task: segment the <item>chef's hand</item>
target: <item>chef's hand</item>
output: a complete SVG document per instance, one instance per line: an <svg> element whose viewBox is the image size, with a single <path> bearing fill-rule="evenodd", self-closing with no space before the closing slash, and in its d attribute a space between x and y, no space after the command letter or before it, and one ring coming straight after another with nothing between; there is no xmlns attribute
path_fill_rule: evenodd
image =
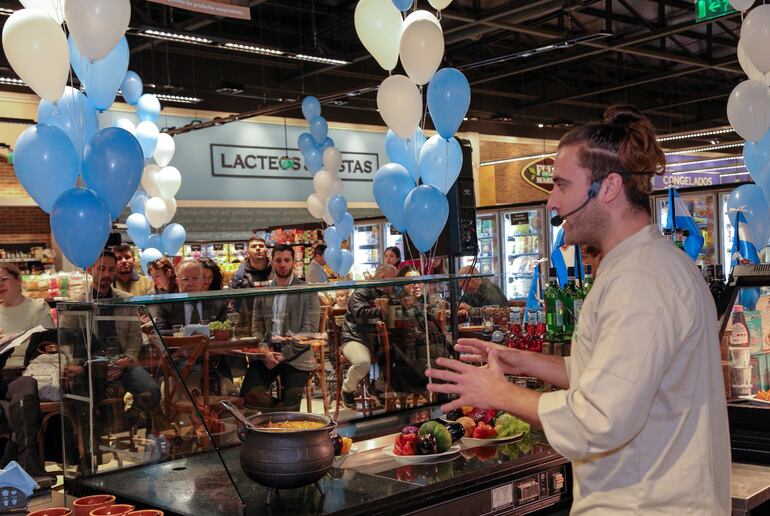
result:
<svg viewBox="0 0 770 516"><path fill-rule="evenodd" d="M471 363L487 363L489 353L493 350L497 351L497 356L502 370L507 374L515 375L526 374L524 369L525 357L528 352L511 348L498 344L477 339L465 338L460 338L455 346L455 350L460 354L460 361Z"/></svg>
<svg viewBox="0 0 770 516"><path fill-rule="evenodd" d="M488 367L480 367L469 365L453 359L439 358L436 363L446 369L428 369L425 374L433 379L441 380L449 383L438 383L432 382L428 384L428 390L438 393L455 394L460 396L447 404L442 405L441 410L445 413L465 405L481 408L498 408L492 403L499 403L509 395L512 387L506 379L498 358L498 350L492 349L487 355Z"/></svg>
<svg viewBox="0 0 770 516"><path fill-rule="evenodd" d="M269 370L275 367L284 360L283 354L279 352L270 352L265 354L263 361L265 365Z"/></svg>

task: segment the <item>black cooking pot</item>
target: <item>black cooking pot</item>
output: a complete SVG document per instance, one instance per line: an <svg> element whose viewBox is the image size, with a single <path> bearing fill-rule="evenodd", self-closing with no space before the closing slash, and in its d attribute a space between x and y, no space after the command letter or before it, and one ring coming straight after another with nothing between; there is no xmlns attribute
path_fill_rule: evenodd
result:
<svg viewBox="0 0 770 516"><path fill-rule="evenodd" d="M241 433L243 442L240 454L241 466L248 477L265 486L278 489L297 488L318 481L327 473L334 461L334 447L329 433L337 426L332 419L324 415L296 412L278 412L257 416L249 420L256 428L269 421L275 422L301 420L305 421L322 422L324 426L316 429L277 431L266 429L245 429L245 436Z"/></svg>

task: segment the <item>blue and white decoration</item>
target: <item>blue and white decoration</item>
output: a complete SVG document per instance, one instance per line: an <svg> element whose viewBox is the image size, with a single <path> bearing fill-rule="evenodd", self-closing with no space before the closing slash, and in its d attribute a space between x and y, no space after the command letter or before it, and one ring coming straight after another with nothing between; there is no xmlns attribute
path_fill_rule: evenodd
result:
<svg viewBox="0 0 770 516"><path fill-rule="evenodd" d="M353 254L347 249L341 249L342 242L349 239L353 230L353 217L347 210L347 201L343 194L343 184L338 176L342 163L341 153L335 146L333 140L328 137L328 124L325 118L321 116L321 104L315 96L306 96L302 103L302 112L309 125L310 132L302 133L298 138L298 147L303 156L306 167L313 177L314 193L307 198L307 207L313 217L324 220L329 225L324 231L324 241L327 246L324 256L327 265L341 277L347 276L353 264Z"/></svg>
<svg viewBox="0 0 770 516"><path fill-rule="evenodd" d="M672 230L679 228L688 231L688 235L684 241L684 251L692 260L696 260L702 248L704 241L703 236L694 219L674 188L670 188L668 195L668 208L667 218L663 228Z"/></svg>
<svg viewBox="0 0 770 516"><path fill-rule="evenodd" d="M24 131L16 142L14 167L17 178L37 204L50 215L53 233L66 258L79 267L90 267L102 253L114 221L129 203L133 212L128 222L130 237L141 247L148 245L154 235L165 254L175 254L184 242L184 228L176 224L168 225L162 234L152 235L150 227L159 228L172 220L176 207L175 195L181 184L180 171L167 166L173 156L174 146L172 137L160 133L154 122L161 107L154 95L142 95L142 82L138 75L127 70L130 56L125 34L131 11L129 0L96 0L92 2L62 2L51 10L19 9L7 20L3 29L3 48L13 69L42 98L38 107L38 123ZM99 130L98 113L109 109L120 87L128 104L138 104L139 119L144 121L134 128L132 121L121 119L114 126ZM156 192L137 191L152 157L159 168L149 183ZM66 85L71 65L86 93ZM71 34L68 41L61 26L63 18Z"/></svg>

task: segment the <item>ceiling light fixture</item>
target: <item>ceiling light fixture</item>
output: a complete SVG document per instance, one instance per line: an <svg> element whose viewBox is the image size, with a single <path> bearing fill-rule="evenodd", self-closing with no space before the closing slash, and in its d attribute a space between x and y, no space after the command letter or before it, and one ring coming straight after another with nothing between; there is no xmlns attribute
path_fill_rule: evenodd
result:
<svg viewBox="0 0 770 516"><path fill-rule="evenodd" d="M230 50L265 55L273 55L280 56L285 54L285 52L265 47L257 46L246 44L231 42L225 42L222 47Z"/></svg>
<svg viewBox="0 0 770 516"><path fill-rule="evenodd" d="M201 102L204 99L190 96L171 95L169 94L155 93L156 98L161 101L171 102L174 103L193 104Z"/></svg>
<svg viewBox="0 0 770 516"><path fill-rule="evenodd" d="M672 171L671 175L682 175L699 173L706 174L711 174L720 175L719 172L721 171L728 170L745 169L745 165L734 165L732 166L728 166L705 168L692 170L673 172Z"/></svg>
<svg viewBox="0 0 770 516"><path fill-rule="evenodd" d="M719 129L690 133L675 134L667 136L660 137L656 140L659 142L663 142L686 139L723 134L734 132L734 129L730 128L721 128Z"/></svg>
<svg viewBox="0 0 770 516"><path fill-rule="evenodd" d="M21 79L13 77L0 77L0 84L19 86L26 86L26 83Z"/></svg>
<svg viewBox="0 0 770 516"><path fill-rule="evenodd" d="M734 173L724 174L720 174L720 177L733 177L738 176L749 175L749 172L747 171L745 172Z"/></svg>
<svg viewBox="0 0 770 516"><path fill-rule="evenodd" d="M0 7L0 15L8 16L12 15L15 11L16 10L4 7Z"/></svg>
<svg viewBox="0 0 770 516"><path fill-rule="evenodd" d="M665 155L677 155L688 154L698 152L707 152L726 149L730 148L734 148L743 147L745 144L745 142L738 143L733 143L720 145L716 145L683 150L677 151L666 152Z"/></svg>
<svg viewBox="0 0 770 516"><path fill-rule="evenodd" d="M191 35L187 34L170 32L153 29L144 29L143 34L152 38L170 41L175 41L196 44L200 44L204 45L213 43L212 39L207 38L196 35Z"/></svg>
<svg viewBox="0 0 770 516"><path fill-rule="evenodd" d="M725 161L743 160L743 155L737 155L735 156L700 160L684 162L677 162L667 163L667 168L695 165L705 163L713 163Z"/></svg>
<svg viewBox="0 0 770 516"><path fill-rule="evenodd" d="M304 54L296 54L290 57L298 60L334 65L346 65L351 63L348 61L328 58L308 55Z"/></svg>

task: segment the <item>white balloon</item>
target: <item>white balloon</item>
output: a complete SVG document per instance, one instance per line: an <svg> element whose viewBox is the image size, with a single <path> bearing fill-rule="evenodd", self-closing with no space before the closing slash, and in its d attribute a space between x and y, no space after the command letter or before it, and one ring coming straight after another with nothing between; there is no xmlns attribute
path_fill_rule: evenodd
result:
<svg viewBox="0 0 770 516"><path fill-rule="evenodd" d="M400 54L401 62L407 74L416 84L421 85L428 83L440 65L444 54L444 38L440 27L425 19L415 21L403 30L400 42Z"/></svg>
<svg viewBox="0 0 770 516"><path fill-rule="evenodd" d="M180 189L182 181L182 176L178 169L172 166L167 166L160 169L155 176L155 184L160 195L162 197L166 199L174 197Z"/></svg>
<svg viewBox="0 0 770 516"><path fill-rule="evenodd" d="M31 9L37 9L43 11L60 25L63 23L64 17L64 7L66 0L20 0L22 5L26 8Z"/></svg>
<svg viewBox="0 0 770 516"><path fill-rule="evenodd" d="M768 50L768 42L770 42L770 5L758 5L746 17L742 25L740 38L747 57L760 73L766 73L770 72L770 53Z"/></svg>
<svg viewBox="0 0 770 516"><path fill-rule="evenodd" d="M175 143L173 137L166 133L160 133L155 151L153 157L158 165L164 167L169 164L173 158L175 151Z"/></svg>
<svg viewBox="0 0 770 516"><path fill-rule="evenodd" d="M313 178L314 188L318 198L322 201L322 204L325 210L326 199L332 195L333 184L336 179L337 181L337 175L327 170L318 171Z"/></svg>
<svg viewBox="0 0 770 516"><path fill-rule="evenodd" d="M160 167L155 164L148 164L143 170L143 175L141 181L142 186L149 196L154 197L162 197L157 186L157 177L160 172Z"/></svg>
<svg viewBox="0 0 770 516"><path fill-rule="evenodd" d="M337 195L341 195L343 192L343 185L342 180L338 178L333 181L333 182L330 188L330 193L329 197L332 197Z"/></svg>
<svg viewBox="0 0 770 516"><path fill-rule="evenodd" d="M319 219L322 218L326 210L325 203L320 199L316 193L308 195L307 201L307 205L309 213L315 218Z"/></svg>
<svg viewBox="0 0 770 516"><path fill-rule="evenodd" d="M136 128L133 122L127 118L121 117L116 120L113 124L114 128L115 127L121 128L133 134L135 133Z"/></svg>
<svg viewBox="0 0 770 516"><path fill-rule="evenodd" d="M164 222L166 224L170 223L173 219L176 213L177 209L177 202L174 197L169 198L165 198L163 199L166 206L166 218Z"/></svg>
<svg viewBox="0 0 770 516"><path fill-rule="evenodd" d="M436 9L441 10L445 8L450 4L452 0L429 0L430 5Z"/></svg>
<svg viewBox="0 0 770 516"><path fill-rule="evenodd" d="M738 11L745 11L749 9L755 2L755 0L729 0L729 2L732 6L732 7Z"/></svg>
<svg viewBox="0 0 770 516"><path fill-rule="evenodd" d="M406 30L406 28L416 21L428 21L432 23L436 26L443 31L439 21L434 14L428 11L424 10L418 10L409 14L405 19L403 23L402 30Z"/></svg>
<svg viewBox="0 0 770 516"><path fill-rule="evenodd" d="M746 140L755 142L761 140L770 127L770 90L762 81L748 80L742 82L735 87L728 100L727 107L727 114L730 124L739 135Z"/></svg>
<svg viewBox="0 0 770 516"><path fill-rule="evenodd" d="M325 170L333 171L335 174L339 172L342 160L340 151L335 147L329 147L324 150L323 155L323 164Z"/></svg>
<svg viewBox="0 0 770 516"><path fill-rule="evenodd" d="M130 0L68 0L65 6L65 19L69 30L73 37L76 46L82 56L93 61L102 59L114 48L125 33L130 21L131 13Z"/></svg>
<svg viewBox="0 0 770 516"><path fill-rule="evenodd" d="M355 10L354 21L356 32L363 45L383 69L390 71L394 69L398 61L399 51L399 42L401 34L402 16L391 0L359 0Z"/></svg>
<svg viewBox="0 0 770 516"><path fill-rule="evenodd" d="M159 197L152 197L145 203L145 216L152 227L157 228L161 227L165 223L167 216L167 206L165 200Z"/></svg>
<svg viewBox="0 0 770 516"><path fill-rule="evenodd" d="M7 19L3 28L2 38L3 48L7 59L12 68L27 85L38 95L44 99L55 102L61 98L64 92L69 73L69 51L66 38L61 26L53 19L42 11L35 9L22 9L15 12Z"/></svg>
<svg viewBox="0 0 770 516"><path fill-rule="evenodd" d="M325 222L329 225L333 225L335 222L333 218L329 213L328 210L324 210L323 218Z"/></svg>
<svg viewBox="0 0 770 516"><path fill-rule="evenodd" d="M387 78L381 83L377 95L377 104L380 115L386 124L396 135L405 140L411 138L419 123L422 113L422 97L418 88L407 76L397 74Z"/></svg>

